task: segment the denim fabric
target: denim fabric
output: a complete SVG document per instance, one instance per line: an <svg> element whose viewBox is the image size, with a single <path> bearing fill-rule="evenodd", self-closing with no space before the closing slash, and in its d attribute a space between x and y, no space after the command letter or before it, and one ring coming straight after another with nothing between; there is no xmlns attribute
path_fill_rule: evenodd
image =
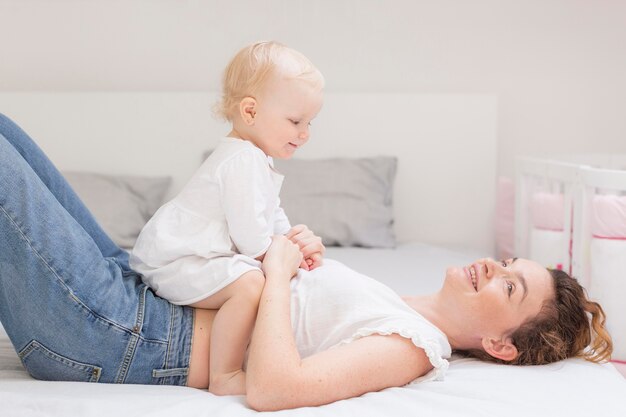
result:
<svg viewBox="0 0 626 417"><path fill-rule="evenodd" d="M36 379L121 383L186 385L193 327L193 310L188 307L175 306L155 295L128 266L128 256L109 239L58 171L31 139L9 119L0 114L0 319L26 369Z"/></svg>

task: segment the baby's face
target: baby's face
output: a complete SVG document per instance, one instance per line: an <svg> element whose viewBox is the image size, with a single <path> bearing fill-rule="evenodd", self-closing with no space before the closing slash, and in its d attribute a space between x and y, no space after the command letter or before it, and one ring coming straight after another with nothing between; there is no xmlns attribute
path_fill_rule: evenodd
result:
<svg viewBox="0 0 626 417"><path fill-rule="evenodd" d="M250 140L267 155L275 158L286 159L290 158L298 148L308 142L310 124L320 110L323 102L323 95L321 90L313 87L308 83L302 80L285 78L277 75L270 80L257 97L256 114Z"/></svg>

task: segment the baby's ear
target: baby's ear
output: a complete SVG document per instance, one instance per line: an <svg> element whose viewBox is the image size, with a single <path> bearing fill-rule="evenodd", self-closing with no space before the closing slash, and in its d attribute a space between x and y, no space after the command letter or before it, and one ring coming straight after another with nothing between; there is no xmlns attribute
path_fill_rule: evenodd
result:
<svg viewBox="0 0 626 417"><path fill-rule="evenodd" d="M252 97L246 97L241 100L239 107L241 117L245 124L250 125L250 126L254 124L254 120L256 115L256 109L257 101Z"/></svg>
<svg viewBox="0 0 626 417"><path fill-rule="evenodd" d="M484 337L482 341L482 345L484 350L490 355L498 359L509 362L515 359L518 355L518 351L516 347L513 343L511 338L500 339L496 338Z"/></svg>

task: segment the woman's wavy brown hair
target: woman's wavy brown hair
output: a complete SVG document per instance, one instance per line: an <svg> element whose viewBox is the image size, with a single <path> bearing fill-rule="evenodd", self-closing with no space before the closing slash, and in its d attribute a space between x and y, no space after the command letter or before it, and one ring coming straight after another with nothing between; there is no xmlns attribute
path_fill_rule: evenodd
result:
<svg viewBox="0 0 626 417"><path fill-rule="evenodd" d="M606 318L602 307L596 302L589 300L584 289L575 278L560 270L548 269L553 279L555 297L545 303L537 316L526 321L510 335L519 355L513 361L504 361L494 358L482 350L473 350L466 353L479 359L517 365L538 365L550 363L573 357L580 357L593 362L601 362L609 360L613 349L612 340L605 327Z"/></svg>

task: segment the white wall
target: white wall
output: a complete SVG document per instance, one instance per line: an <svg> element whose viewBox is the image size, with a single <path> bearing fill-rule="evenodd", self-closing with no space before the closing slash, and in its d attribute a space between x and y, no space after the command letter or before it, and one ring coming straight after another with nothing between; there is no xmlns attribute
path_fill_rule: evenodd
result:
<svg viewBox="0 0 626 417"><path fill-rule="evenodd" d="M377 0L267 0L261 1L167 0L0 0L0 91L50 90L93 91L217 91L220 73L227 60L239 47L258 39L278 39L306 53L325 73L329 92L409 92L494 93L498 95L499 173L511 174L514 155L574 152L626 152L626 56L623 45L626 40L626 2L617 0Z"/></svg>
<svg viewBox="0 0 626 417"><path fill-rule="evenodd" d="M487 255L493 252L493 223L497 100L490 95L326 93L324 111L316 120L311 130L312 139L297 154L298 158L394 156L398 158L398 169L394 186L394 228L399 242L418 241L452 248L469 249ZM60 169L119 174L170 176L174 179L170 197L177 193L199 166L206 151L216 146L218 138L229 132L228 126L210 117L209 104L218 97L207 93L145 92L113 92L43 93L16 92L0 94L0 107L31 135ZM422 144L418 150L413 145L414 139ZM389 122L396 120L413 120L409 123ZM398 108L390 108L388 103L396 103Z"/></svg>
<svg viewBox="0 0 626 417"><path fill-rule="evenodd" d="M277 39L306 53L326 75L328 92L493 94L497 96L497 172L511 176L516 154L550 155L556 153L615 152L626 153L626 56L623 45L626 38L626 0L303 0L0 0L0 91L218 91L222 68L237 49L257 39ZM417 153L425 144L417 139L406 146Z"/></svg>

